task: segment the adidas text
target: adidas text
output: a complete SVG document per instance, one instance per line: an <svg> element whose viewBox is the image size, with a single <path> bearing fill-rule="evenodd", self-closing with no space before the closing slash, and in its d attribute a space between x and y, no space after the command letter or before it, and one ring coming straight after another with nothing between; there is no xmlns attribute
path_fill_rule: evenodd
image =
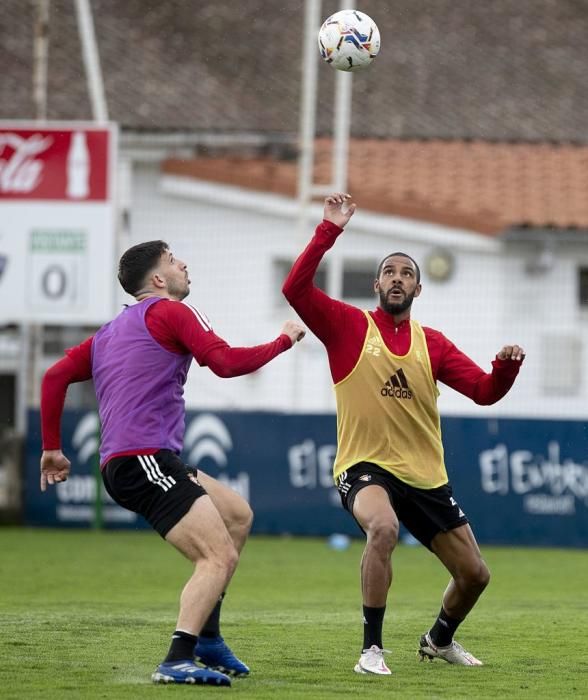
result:
<svg viewBox="0 0 588 700"><path fill-rule="evenodd" d="M387 396L402 399L412 399L412 392L408 389L396 389L392 387L384 386L381 391L382 396Z"/></svg>

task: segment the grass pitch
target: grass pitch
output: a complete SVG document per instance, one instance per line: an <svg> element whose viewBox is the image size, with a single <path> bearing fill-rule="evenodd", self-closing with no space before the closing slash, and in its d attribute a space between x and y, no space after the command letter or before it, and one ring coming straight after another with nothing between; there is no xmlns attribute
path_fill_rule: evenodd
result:
<svg viewBox="0 0 588 700"><path fill-rule="evenodd" d="M179 592L190 572L190 564L152 532L59 531L0 528L0 699L112 699L232 695L244 698L280 700L294 698L464 698L588 698L588 654L585 641L588 621L588 554L581 551L483 548L494 579L456 638L487 664L481 668L454 667L440 661L420 664L416 655L418 638L434 620L448 577L436 559L422 547L399 547L394 556L395 574L384 630L385 645L393 652L387 659L394 675L385 678L353 674L362 641L358 571L362 543L355 540L347 551L331 551L323 540L255 537L249 541L223 607L223 633L233 648L252 668L251 677L234 681L231 689L151 685L150 674L165 654L174 625Z"/></svg>

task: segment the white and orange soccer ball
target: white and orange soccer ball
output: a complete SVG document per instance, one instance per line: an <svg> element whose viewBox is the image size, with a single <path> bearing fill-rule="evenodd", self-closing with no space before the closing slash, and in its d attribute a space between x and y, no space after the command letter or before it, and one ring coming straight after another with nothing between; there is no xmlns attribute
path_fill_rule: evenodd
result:
<svg viewBox="0 0 588 700"><path fill-rule="evenodd" d="M326 19L319 30L318 39L320 53L323 59L333 67L342 71L359 71L368 67L377 55L380 49L380 34L376 23L366 14L357 10L348 9L339 11Z"/></svg>

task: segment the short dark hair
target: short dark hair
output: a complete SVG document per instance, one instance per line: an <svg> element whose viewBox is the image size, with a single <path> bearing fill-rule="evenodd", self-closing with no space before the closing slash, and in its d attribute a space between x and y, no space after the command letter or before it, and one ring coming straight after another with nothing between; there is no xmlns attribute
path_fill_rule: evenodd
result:
<svg viewBox="0 0 588 700"><path fill-rule="evenodd" d="M120 259L118 269L118 280L125 291L129 294L133 296L144 286L147 275L158 263L162 254L170 248L167 243L161 240L155 240L138 244L130 248L124 253Z"/></svg>
<svg viewBox="0 0 588 700"><path fill-rule="evenodd" d="M410 259L413 263L416 270L416 274L417 284L420 283L421 274L419 265L411 256L403 252L398 251L393 253L389 254L382 259L378 266L376 278L379 279L383 266L386 260L391 257L395 256L399 256L404 257Z"/></svg>

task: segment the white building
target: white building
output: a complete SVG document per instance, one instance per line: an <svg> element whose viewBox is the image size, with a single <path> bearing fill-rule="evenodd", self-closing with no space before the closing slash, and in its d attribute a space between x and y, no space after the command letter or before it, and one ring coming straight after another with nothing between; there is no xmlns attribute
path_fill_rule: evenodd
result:
<svg viewBox="0 0 588 700"><path fill-rule="evenodd" d="M517 242L515 235L494 239L471 231L359 211L326 259L326 289L331 295L369 309L376 305L370 289L377 263L389 252L404 250L421 262L423 291L413 305L413 316L423 324L439 329L487 372L494 355L505 344L520 343L528 353L524 367L511 393L494 407L480 407L448 388L441 386L440 409L445 415L476 415L507 417L585 418L588 392L583 370L583 350L588 340L588 304L581 303L578 286L588 262L588 248L583 238L550 232L540 246L535 238ZM122 247L155 238L166 239L178 256L188 262L192 279L191 302L208 315L216 332L233 345L254 345L277 337L283 321L294 316L281 294L281 284L288 267L310 239L314 225L322 218L322 206L314 206L307 229L301 232L297 207L293 199L161 173L159 164L142 162L133 165L130 192L130 227ZM191 408L317 412L334 412L334 398L325 350L311 333L304 341L253 375L225 381L194 365L186 389L187 406ZM444 282L434 278L435 267L443 274L443 262L435 262L438 251L451 253L452 271ZM557 246L551 245L554 235L559 237ZM354 289L365 290L360 299Z"/></svg>

